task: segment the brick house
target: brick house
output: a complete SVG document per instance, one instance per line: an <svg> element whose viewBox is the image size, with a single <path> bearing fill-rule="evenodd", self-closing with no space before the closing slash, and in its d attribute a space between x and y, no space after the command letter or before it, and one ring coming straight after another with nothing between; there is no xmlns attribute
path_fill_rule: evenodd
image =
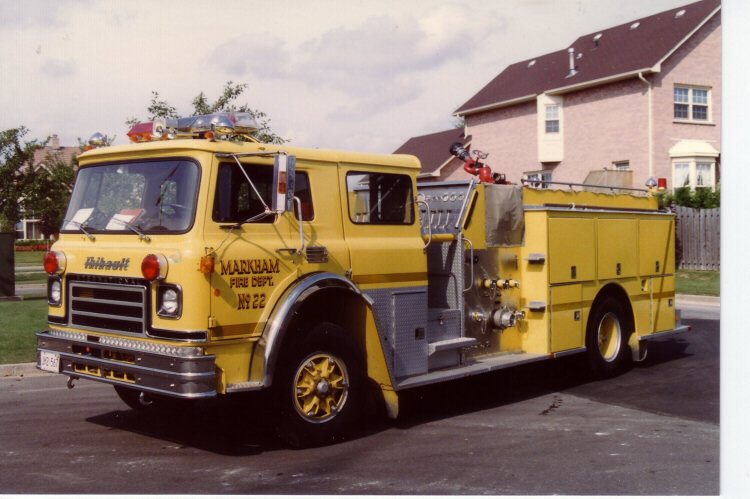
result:
<svg viewBox="0 0 750 499"><path fill-rule="evenodd" d="M471 148L490 153L487 163L515 183L526 177L554 181L599 183L605 177L618 185L643 187L648 178L666 178L668 187L717 187L719 180L721 121L721 25L719 0L705 0L581 36L565 49L510 65L453 113L465 121L465 141L470 137ZM451 168L446 145L436 143L444 136L439 133L411 139L396 151L417 155L423 162L423 177L438 180L451 180L470 177L460 168ZM421 152L428 140L443 154L438 166Z"/></svg>
<svg viewBox="0 0 750 499"><path fill-rule="evenodd" d="M46 163L50 157L56 157L66 163L70 163L73 157L80 153L80 147L60 146L58 135L52 135L48 145L39 148L35 151L31 166L35 172L46 169ZM15 225L16 239L43 239L43 235L39 227L39 220L35 218L33 213L28 213L23 211L23 219Z"/></svg>

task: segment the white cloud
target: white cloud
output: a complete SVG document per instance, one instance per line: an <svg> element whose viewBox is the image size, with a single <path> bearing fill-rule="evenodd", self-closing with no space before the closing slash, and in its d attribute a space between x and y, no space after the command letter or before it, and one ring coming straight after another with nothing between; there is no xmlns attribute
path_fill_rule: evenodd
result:
<svg viewBox="0 0 750 499"><path fill-rule="evenodd" d="M66 60L48 59L41 65L40 70L43 76L54 78L69 77L77 73L77 66L76 62L70 59Z"/></svg>
<svg viewBox="0 0 750 499"><path fill-rule="evenodd" d="M410 137L451 127L451 113L511 62L561 48L581 34L680 5L690 0L632 0L626 3L589 0L505 0L498 2L459 0L436 2L428 0L381 0L377 3L334 0L271 2L259 0L226 0L221 4L167 0L145 5L121 2L62 1L0 2L0 45L11 48L0 61L0 130L25 124L36 138L57 133L64 144L74 145L76 137L87 137L95 131L118 136L118 142L125 142L125 118L135 115L143 117L153 89L183 113L190 111L192 98L201 91L215 99L228 79L249 84L242 101L269 114L274 131L293 140L293 145L390 152Z"/></svg>

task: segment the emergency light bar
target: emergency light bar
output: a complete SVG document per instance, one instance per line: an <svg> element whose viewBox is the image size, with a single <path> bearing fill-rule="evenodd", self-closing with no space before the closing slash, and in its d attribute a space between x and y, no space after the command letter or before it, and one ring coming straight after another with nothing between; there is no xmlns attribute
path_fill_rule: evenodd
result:
<svg viewBox="0 0 750 499"><path fill-rule="evenodd" d="M193 116L175 119L169 118L157 118L152 122L139 123L133 126L127 134L131 141L136 142L169 139L173 139L177 137L199 137L212 138L216 135L248 135L260 128L252 114L245 112L220 112L204 115Z"/></svg>

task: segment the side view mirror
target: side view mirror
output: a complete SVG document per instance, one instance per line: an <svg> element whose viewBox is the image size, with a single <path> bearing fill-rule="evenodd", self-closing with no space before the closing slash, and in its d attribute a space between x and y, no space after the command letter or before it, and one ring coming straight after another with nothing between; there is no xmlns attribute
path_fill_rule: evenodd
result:
<svg viewBox="0 0 750 499"><path fill-rule="evenodd" d="M296 160L295 156L283 154L278 154L274 158L273 191L272 190L271 210L277 213L283 213L289 211L293 211L294 194L295 164Z"/></svg>

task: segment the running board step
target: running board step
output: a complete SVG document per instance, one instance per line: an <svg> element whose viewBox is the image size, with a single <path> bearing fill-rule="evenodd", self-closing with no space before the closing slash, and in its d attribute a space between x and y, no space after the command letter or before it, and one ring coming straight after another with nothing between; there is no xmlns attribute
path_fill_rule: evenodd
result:
<svg viewBox="0 0 750 499"><path fill-rule="evenodd" d="M519 352L517 353L503 353L490 356L466 360L464 365L432 371L428 373L406 377L395 380L394 387L397 390L427 385L435 382L461 378L473 375L481 374L534 362L546 360L550 358L549 354L535 354Z"/></svg>
<svg viewBox="0 0 750 499"><path fill-rule="evenodd" d="M476 345L479 341L477 339L469 337L460 337L458 338L454 338L431 343L428 344L428 356L431 356L437 352L447 350L462 348Z"/></svg>

